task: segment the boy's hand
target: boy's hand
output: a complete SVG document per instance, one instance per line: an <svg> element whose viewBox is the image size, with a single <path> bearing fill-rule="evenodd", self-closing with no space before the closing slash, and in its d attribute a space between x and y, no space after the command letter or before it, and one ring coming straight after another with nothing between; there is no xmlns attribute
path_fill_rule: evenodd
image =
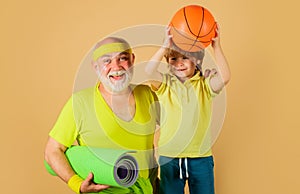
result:
<svg viewBox="0 0 300 194"><path fill-rule="evenodd" d="M218 23L216 23L217 27L216 28L216 35L213 39L212 37L212 46L215 50L216 47L220 47L220 27Z"/></svg>
<svg viewBox="0 0 300 194"><path fill-rule="evenodd" d="M172 39L173 35L170 34L171 27L169 25L166 29L165 34L163 46L165 49L168 48L170 48L172 44Z"/></svg>
<svg viewBox="0 0 300 194"><path fill-rule="evenodd" d="M212 69L206 69L204 73L204 77L207 78L213 76L217 74L217 70L214 68Z"/></svg>

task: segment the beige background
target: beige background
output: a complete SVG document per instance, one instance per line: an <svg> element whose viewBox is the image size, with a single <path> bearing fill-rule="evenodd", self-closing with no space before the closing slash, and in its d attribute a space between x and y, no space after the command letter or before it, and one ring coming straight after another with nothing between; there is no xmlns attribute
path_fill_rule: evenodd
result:
<svg viewBox="0 0 300 194"><path fill-rule="evenodd" d="M79 0L51 0L46 1L34 0L20 1L14 0L0 2L0 79L1 99L0 103L1 117L1 152L0 173L1 193L12 194L16 193L35 194L72 193L64 183L57 178L47 174L43 166L43 152L47 136L61 108L72 92L75 77L80 63L88 51L96 41L115 31L132 26L147 24L158 24L165 25L175 11L185 5L198 3L208 8L214 15L221 26L222 44L232 70L232 79L227 88L227 110L223 129L214 147L216 183L217 194L300 194L299 183L300 164L299 100L300 94L298 86L299 81L299 11L297 1L228 0L224 1L208 0L199 1L159 0L146 1L136 0L123 1Z"/></svg>

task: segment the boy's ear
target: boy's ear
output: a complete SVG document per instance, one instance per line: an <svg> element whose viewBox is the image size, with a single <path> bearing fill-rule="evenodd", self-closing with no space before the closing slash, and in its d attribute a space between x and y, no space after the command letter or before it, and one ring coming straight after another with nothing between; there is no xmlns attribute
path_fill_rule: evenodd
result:
<svg viewBox="0 0 300 194"><path fill-rule="evenodd" d="M171 69L171 65L168 63L167 62L167 67L170 72Z"/></svg>
<svg viewBox="0 0 300 194"><path fill-rule="evenodd" d="M189 57L189 58L196 66L198 63L198 62L197 58L193 57Z"/></svg>

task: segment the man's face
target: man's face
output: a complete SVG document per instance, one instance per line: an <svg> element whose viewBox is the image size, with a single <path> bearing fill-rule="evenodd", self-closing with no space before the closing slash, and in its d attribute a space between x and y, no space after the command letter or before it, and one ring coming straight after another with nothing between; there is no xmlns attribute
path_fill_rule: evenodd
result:
<svg viewBox="0 0 300 194"><path fill-rule="evenodd" d="M133 71L134 55L126 52L118 52L114 53L109 53L102 56L97 59L96 64L97 62L96 71L99 79L102 84L108 89L114 92L118 92L122 91L128 87L132 78Z"/></svg>

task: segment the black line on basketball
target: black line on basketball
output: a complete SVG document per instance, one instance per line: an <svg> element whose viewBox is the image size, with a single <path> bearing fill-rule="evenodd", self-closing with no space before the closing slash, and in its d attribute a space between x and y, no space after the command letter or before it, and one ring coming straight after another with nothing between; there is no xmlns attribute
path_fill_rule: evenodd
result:
<svg viewBox="0 0 300 194"><path fill-rule="evenodd" d="M216 21L208 33L202 36L199 36L199 38L202 38L206 36L211 33L215 26L216 26Z"/></svg>
<svg viewBox="0 0 300 194"><path fill-rule="evenodd" d="M176 31L178 34L186 39L191 40L189 41L194 41L198 43L199 42L204 43L211 42L209 41L203 41L196 39L196 40L185 35L187 33L182 33L184 32L180 31L175 27L174 26L172 23L170 25L174 31Z"/></svg>
<svg viewBox="0 0 300 194"><path fill-rule="evenodd" d="M201 8L202 10L202 18L200 26L200 29L198 30L198 34L197 34L195 39L190 49L188 50L191 50L194 46L198 39L198 38L203 26L204 18L205 14L204 16L204 11L205 11L203 7Z"/></svg>
<svg viewBox="0 0 300 194"><path fill-rule="evenodd" d="M190 44L182 42L180 43L181 42L175 44L174 42L175 45L180 48L178 45L190 45ZM203 49L203 47L196 45L193 46L201 49ZM182 48L182 50L183 50L183 49Z"/></svg>
<svg viewBox="0 0 300 194"><path fill-rule="evenodd" d="M173 26L175 25L172 25L174 30L179 34L185 38L192 41L195 40L191 38L184 34L186 34L186 33L182 31L180 31L175 27ZM172 24L172 23L171 22L171 24Z"/></svg>
<svg viewBox="0 0 300 194"><path fill-rule="evenodd" d="M189 30L190 33L195 36L198 37L199 33L199 31L197 36L194 32L193 33L190 27L189 23L187 19L186 10L185 12L186 8L184 7L183 9L185 21ZM200 31L203 25L203 22L204 18L202 16L202 26L201 24ZM204 8L202 8L202 15L204 15Z"/></svg>

